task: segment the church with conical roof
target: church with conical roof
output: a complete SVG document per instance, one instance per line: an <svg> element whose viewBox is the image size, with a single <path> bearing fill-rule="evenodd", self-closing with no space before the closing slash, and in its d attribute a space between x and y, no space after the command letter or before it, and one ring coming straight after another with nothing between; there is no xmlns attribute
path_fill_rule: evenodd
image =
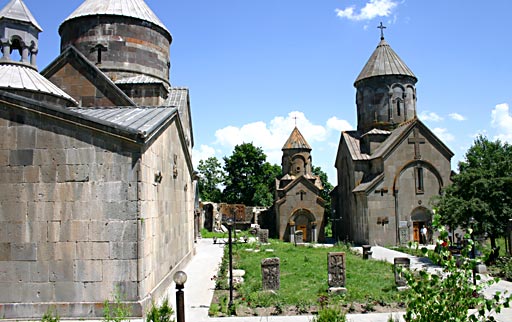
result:
<svg viewBox="0 0 512 322"><path fill-rule="evenodd" d="M341 132L335 165L337 172L337 185L331 193L333 233L336 240L345 240L361 244L374 244L385 245L404 244L410 241L427 242L419 236L421 228L426 227L431 234L432 212L429 202L432 197L439 194L442 188L450 183L452 151L423 123L418 119L416 111L416 83L418 79L411 70L393 50L381 34L380 42L354 83L356 89L357 121L357 130Z"/></svg>
<svg viewBox="0 0 512 322"><path fill-rule="evenodd" d="M103 304L117 294L130 309L132 316L141 316L155 302L164 297L172 282L172 275L184 266L195 252L194 242L197 235L195 203L195 177L192 162L193 135L188 89L172 86L170 80L170 47L172 40L169 30L143 0L86 0L62 22L59 31L61 38L60 54L39 74L37 64L38 42L42 28L22 0L11 0L0 12L0 133L0 290L0 317L9 319L38 320L50 309L67 318L93 318L103 316Z"/></svg>
<svg viewBox="0 0 512 322"><path fill-rule="evenodd" d="M279 239L292 242L296 242L296 234L299 233L301 242L316 242L323 239L324 217L324 205L325 201L320 197L320 193L323 188L320 178L312 173L312 167L311 148L297 127L295 127L283 147L282 166L282 178L276 181L274 210L275 214L275 230Z"/></svg>

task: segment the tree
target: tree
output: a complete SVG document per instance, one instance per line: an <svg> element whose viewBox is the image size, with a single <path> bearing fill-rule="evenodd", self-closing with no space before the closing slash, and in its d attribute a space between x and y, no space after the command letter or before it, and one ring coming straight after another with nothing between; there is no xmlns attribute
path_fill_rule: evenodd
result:
<svg viewBox="0 0 512 322"><path fill-rule="evenodd" d="M441 223L449 226L453 229L459 227L467 228L473 225L476 234L480 235L487 234L491 241L491 247L496 248L496 238L504 235L509 220L512 216L512 147L508 144L497 140L493 142L480 135L465 155L465 161L459 162L459 173L453 176L451 185L446 188L441 196L434 202L441 215ZM470 223L470 218L474 218L474 223Z"/></svg>
<svg viewBox="0 0 512 322"><path fill-rule="evenodd" d="M326 231L326 235L330 236L332 234L331 211L332 207L331 206L331 200L330 193L333 189L333 185L328 181L328 177L326 173L320 167L312 166L312 173L317 176L319 176L323 187L323 190L320 191L320 196L325 200L324 209L324 213L325 225L328 225Z"/></svg>
<svg viewBox="0 0 512 322"><path fill-rule="evenodd" d="M266 161L266 157L261 148L255 146L251 143L245 143L235 146L233 153L230 157L224 157L224 170L226 174L225 181L225 188L223 192L224 202L235 204L237 203L244 204L248 206L268 206L272 205L273 199L271 184L281 172L279 167L275 165L271 165Z"/></svg>
<svg viewBox="0 0 512 322"><path fill-rule="evenodd" d="M224 174L222 170L221 165L219 161L216 157L211 157L207 159L199 161L198 170L197 168L200 178L198 182L199 192L202 200L206 201L217 202L222 202L222 194L219 185L223 184L224 178Z"/></svg>

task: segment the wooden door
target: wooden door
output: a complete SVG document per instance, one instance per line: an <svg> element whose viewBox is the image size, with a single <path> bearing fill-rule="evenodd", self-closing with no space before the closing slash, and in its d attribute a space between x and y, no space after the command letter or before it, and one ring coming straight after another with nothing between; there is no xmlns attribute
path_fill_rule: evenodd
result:
<svg viewBox="0 0 512 322"><path fill-rule="evenodd" d="M414 241L419 243L421 241L420 236L420 222L413 222L413 235Z"/></svg>
<svg viewBox="0 0 512 322"><path fill-rule="evenodd" d="M299 225L297 229L302 231L303 233L303 240L305 243L308 239L307 238L307 226L305 225Z"/></svg>

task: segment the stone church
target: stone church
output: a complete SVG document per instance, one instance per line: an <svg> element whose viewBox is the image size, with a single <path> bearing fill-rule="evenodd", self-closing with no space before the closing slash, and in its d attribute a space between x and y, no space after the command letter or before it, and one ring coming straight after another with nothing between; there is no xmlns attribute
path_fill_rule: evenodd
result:
<svg viewBox="0 0 512 322"><path fill-rule="evenodd" d="M133 315L138 316L163 295L171 283L174 272L181 268L194 254L194 203L195 187L191 155L193 139L188 89L171 86L169 78L171 33L143 0L86 0L60 24L61 54L39 74L36 64L37 54L45 48L38 48L38 35L43 30L22 0L11 0L0 12L0 35L2 55L0 62L0 224L0 317L9 319L40 318L50 306L64 317L97 317L103 314L103 303L117 293L129 304Z"/></svg>
<svg viewBox="0 0 512 322"><path fill-rule="evenodd" d="M279 239L287 241L294 242L296 232L301 230L303 242L316 242L323 239L324 217L324 205L325 201L320 197L320 193L323 188L320 178L312 174L312 167L311 148L296 126L282 149L283 153L282 160L282 172L283 176L280 180L276 180L276 193L274 207L276 224L275 228Z"/></svg>
<svg viewBox="0 0 512 322"><path fill-rule="evenodd" d="M432 197L438 195L443 187L450 183L452 152L428 127L417 118L416 107L417 98L416 87L417 78L386 41L382 33L380 42L354 83L356 89L357 119L357 131L343 131L340 140L335 165L337 172L337 185L331 193L333 210L332 216L334 237L338 240L346 240L362 244L394 245L411 241L420 241L420 229L424 226L430 229L432 214L429 202Z"/></svg>

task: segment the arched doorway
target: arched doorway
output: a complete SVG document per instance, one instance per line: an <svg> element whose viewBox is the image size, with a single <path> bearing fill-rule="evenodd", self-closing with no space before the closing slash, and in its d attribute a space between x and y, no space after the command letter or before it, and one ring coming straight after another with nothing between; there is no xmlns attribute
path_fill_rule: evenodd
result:
<svg viewBox="0 0 512 322"><path fill-rule="evenodd" d="M424 207L417 207L412 211L411 215L411 219L413 227L413 240L418 243L427 244L431 240L432 232L431 230L432 214L430 210ZM426 230L426 234L422 235L422 230L424 227Z"/></svg>
<svg viewBox="0 0 512 322"><path fill-rule="evenodd" d="M303 240L306 242L316 242L317 237L315 217L309 210L305 209L301 209L293 213L291 217L291 221L295 223L295 231L302 231L303 235Z"/></svg>

